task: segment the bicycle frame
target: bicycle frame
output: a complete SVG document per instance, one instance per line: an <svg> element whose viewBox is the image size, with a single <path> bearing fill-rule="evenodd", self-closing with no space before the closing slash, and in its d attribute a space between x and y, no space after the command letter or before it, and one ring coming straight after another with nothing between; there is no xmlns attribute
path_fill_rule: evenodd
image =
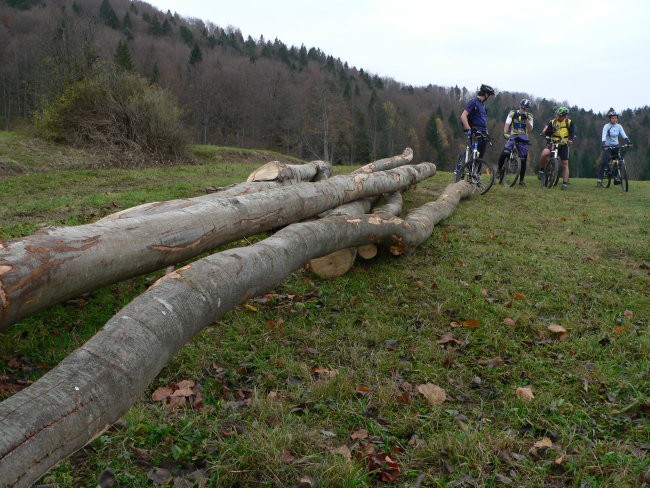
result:
<svg viewBox="0 0 650 488"><path fill-rule="evenodd" d="M606 186L607 189L610 185L612 177L614 178L615 184L620 184L623 191L628 192L628 184L627 171L625 166L624 153L624 149L630 146L628 143L623 145L608 146L609 154L609 160L605 168Z"/></svg>

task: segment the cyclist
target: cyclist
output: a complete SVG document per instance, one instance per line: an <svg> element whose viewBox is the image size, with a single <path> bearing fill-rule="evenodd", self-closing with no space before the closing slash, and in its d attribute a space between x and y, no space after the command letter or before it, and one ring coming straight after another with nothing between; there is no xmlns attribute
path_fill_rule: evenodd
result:
<svg viewBox="0 0 650 488"><path fill-rule="evenodd" d="M603 187L602 181L606 165L608 164L611 156L611 146L617 146L619 141L619 135L622 137L626 144L631 145L630 139L627 136L622 126L618 122L619 114L611 107L607 114L610 123L605 124L602 131L601 141L602 149L601 161L597 176L597 187ZM613 183L618 184L617 178Z"/></svg>
<svg viewBox="0 0 650 488"><path fill-rule="evenodd" d="M465 131L468 136L475 132L487 133L487 115L484 104L495 92L491 86L482 84L479 89L477 96L470 100L461 114L461 122ZM483 157L487 144L486 140L482 138L478 142L477 148L479 152L479 158ZM462 163L459 159L456 169L457 175L460 171Z"/></svg>
<svg viewBox="0 0 650 488"><path fill-rule="evenodd" d="M524 180L528 150L528 143L516 141L517 138L521 141L528 141L528 133L533 130L533 115L528 111L532 105L529 99L521 99L518 110L514 109L508 113L504 126L504 137L507 141L499 158L498 165L498 179L501 179L501 174L503 170L503 165L505 161L509 156L515 144L521 159L521 164L519 186L526 186Z"/></svg>
<svg viewBox="0 0 650 488"><path fill-rule="evenodd" d="M575 137L575 127L571 119L568 116L569 110L566 106L561 106L556 109L554 118L550 119L542 130L541 135L551 137L553 142L557 142L561 140L566 140L569 145L574 143ZM562 170L563 182L561 187L562 191L567 189L569 177L569 150L568 145L560 145L558 149L558 154L562 164ZM544 169L550 157L550 143L543 150L540 157L540 168Z"/></svg>

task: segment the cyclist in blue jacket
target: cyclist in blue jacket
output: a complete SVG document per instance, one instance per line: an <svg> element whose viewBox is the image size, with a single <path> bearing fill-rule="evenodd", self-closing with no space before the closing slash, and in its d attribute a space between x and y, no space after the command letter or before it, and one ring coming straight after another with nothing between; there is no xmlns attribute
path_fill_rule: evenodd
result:
<svg viewBox="0 0 650 488"><path fill-rule="evenodd" d="M602 131L601 142L602 150L601 161L597 176L597 187L603 187L602 181L605 168L609 161L611 156L610 146L617 146L619 142L619 136L622 137L626 144L631 145L630 139L627 136L623 128L618 122L619 114L611 107L607 114L610 123L605 124ZM617 182L615 179L615 185Z"/></svg>
<svg viewBox="0 0 650 488"><path fill-rule="evenodd" d="M464 130L468 136L475 132L487 133L487 113L484 104L495 92L491 86L482 84L479 89L477 96L470 100L461 114L461 122ZM477 148L479 152L479 157L482 158L485 152L487 144L487 139L481 138L478 142ZM456 165L455 174L458 179L462 165L462 158L459 158Z"/></svg>
<svg viewBox="0 0 650 488"><path fill-rule="evenodd" d="M468 136L473 132L480 132L487 133L487 115L484 104L495 92L491 86L482 84L479 89L477 96L470 100L461 114L461 122L465 131ZM478 144L479 157L483 157L487 145L487 141L483 139Z"/></svg>

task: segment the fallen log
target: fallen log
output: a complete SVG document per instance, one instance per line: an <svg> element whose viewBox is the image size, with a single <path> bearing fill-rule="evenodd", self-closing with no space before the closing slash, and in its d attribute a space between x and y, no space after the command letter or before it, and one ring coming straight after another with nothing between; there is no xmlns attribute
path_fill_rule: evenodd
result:
<svg viewBox="0 0 650 488"><path fill-rule="evenodd" d="M428 203L408 214L403 220L396 217L385 219L373 214L359 217L331 216L320 220L289 225L272 236L255 244L214 254L166 275L112 318L96 335L32 385L0 403L0 479L5 486L25 487L31 485L60 460L82 447L118 419L136 402L150 383L178 350L203 328L212 324L235 306L275 288L290 274L312 258L325 255L339 249L358 246L370 242L388 246L394 254L408 253L431 235L434 225L451 214L460 200L472 192L470 185L462 181L447 187L437 201Z"/></svg>
<svg viewBox="0 0 650 488"><path fill-rule="evenodd" d="M350 201L405 189L435 173L435 166L431 162L374 173L338 176L315 183L302 183L277 188L250 195L205 201L187 208L157 214L100 222L81 226L44 229L24 238L0 242L0 329L44 308L103 286L184 261L229 242L308 218Z"/></svg>
<svg viewBox="0 0 650 488"><path fill-rule="evenodd" d="M310 163L299 165L291 165L278 161L271 161L257 169L247 177L247 182L271 181L275 181L283 183L295 183L303 181L317 181L331 177L331 164L321 161L315 161Z"/></svg>

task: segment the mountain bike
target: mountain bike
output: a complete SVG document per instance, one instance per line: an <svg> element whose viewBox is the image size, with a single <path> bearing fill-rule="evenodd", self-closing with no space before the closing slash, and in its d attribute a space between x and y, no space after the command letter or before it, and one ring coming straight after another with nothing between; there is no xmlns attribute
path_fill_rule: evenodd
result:
<svg viewBox="0 0 650 488"><path fill-rule="evenodd" d="M609 146L607 148L610 152L610 158L608 163L605 167L603 177L603 186L609 189L612 179L614 179L614 185L620 185L623 192L629 192L628 179L623 151L622 150L630 146L628 143L624 145Z"/></svg>
<svg viewBox="0 0 650 488"><path fill-rule="evenodd" d="M545 135L545 138L550 146L550 156L546 166L542 169L541 182L542 188L547 189L557 185L559 178L560 160L558 156L559 148L562 145L567 145L567 139L562 139L553 141L551 137Z"/></svg>
<svg viewBox="0 0 650 488"><path fill-rule="evenodd" d="M486 132L471 132L468 137L465 152L460 154L457 162L455 174L457 182L463 179L476 186L482 196L493 186L495 176L493 164L484 160L479 157L478 144L483 138L492 146L491 140Z"/></svg>
<svg viewBox="0 0 650 488"><path fill-rule="evenodd" d="M515 143L507 159L505 160L502 168L498 174L498 183L502 183L505 187L513 187L517 182L520 176L521 166L521 157L519 154L519 145L522 144L531 145L530 141L523 139L517 135L512 136L514 139Z"/></svg>

